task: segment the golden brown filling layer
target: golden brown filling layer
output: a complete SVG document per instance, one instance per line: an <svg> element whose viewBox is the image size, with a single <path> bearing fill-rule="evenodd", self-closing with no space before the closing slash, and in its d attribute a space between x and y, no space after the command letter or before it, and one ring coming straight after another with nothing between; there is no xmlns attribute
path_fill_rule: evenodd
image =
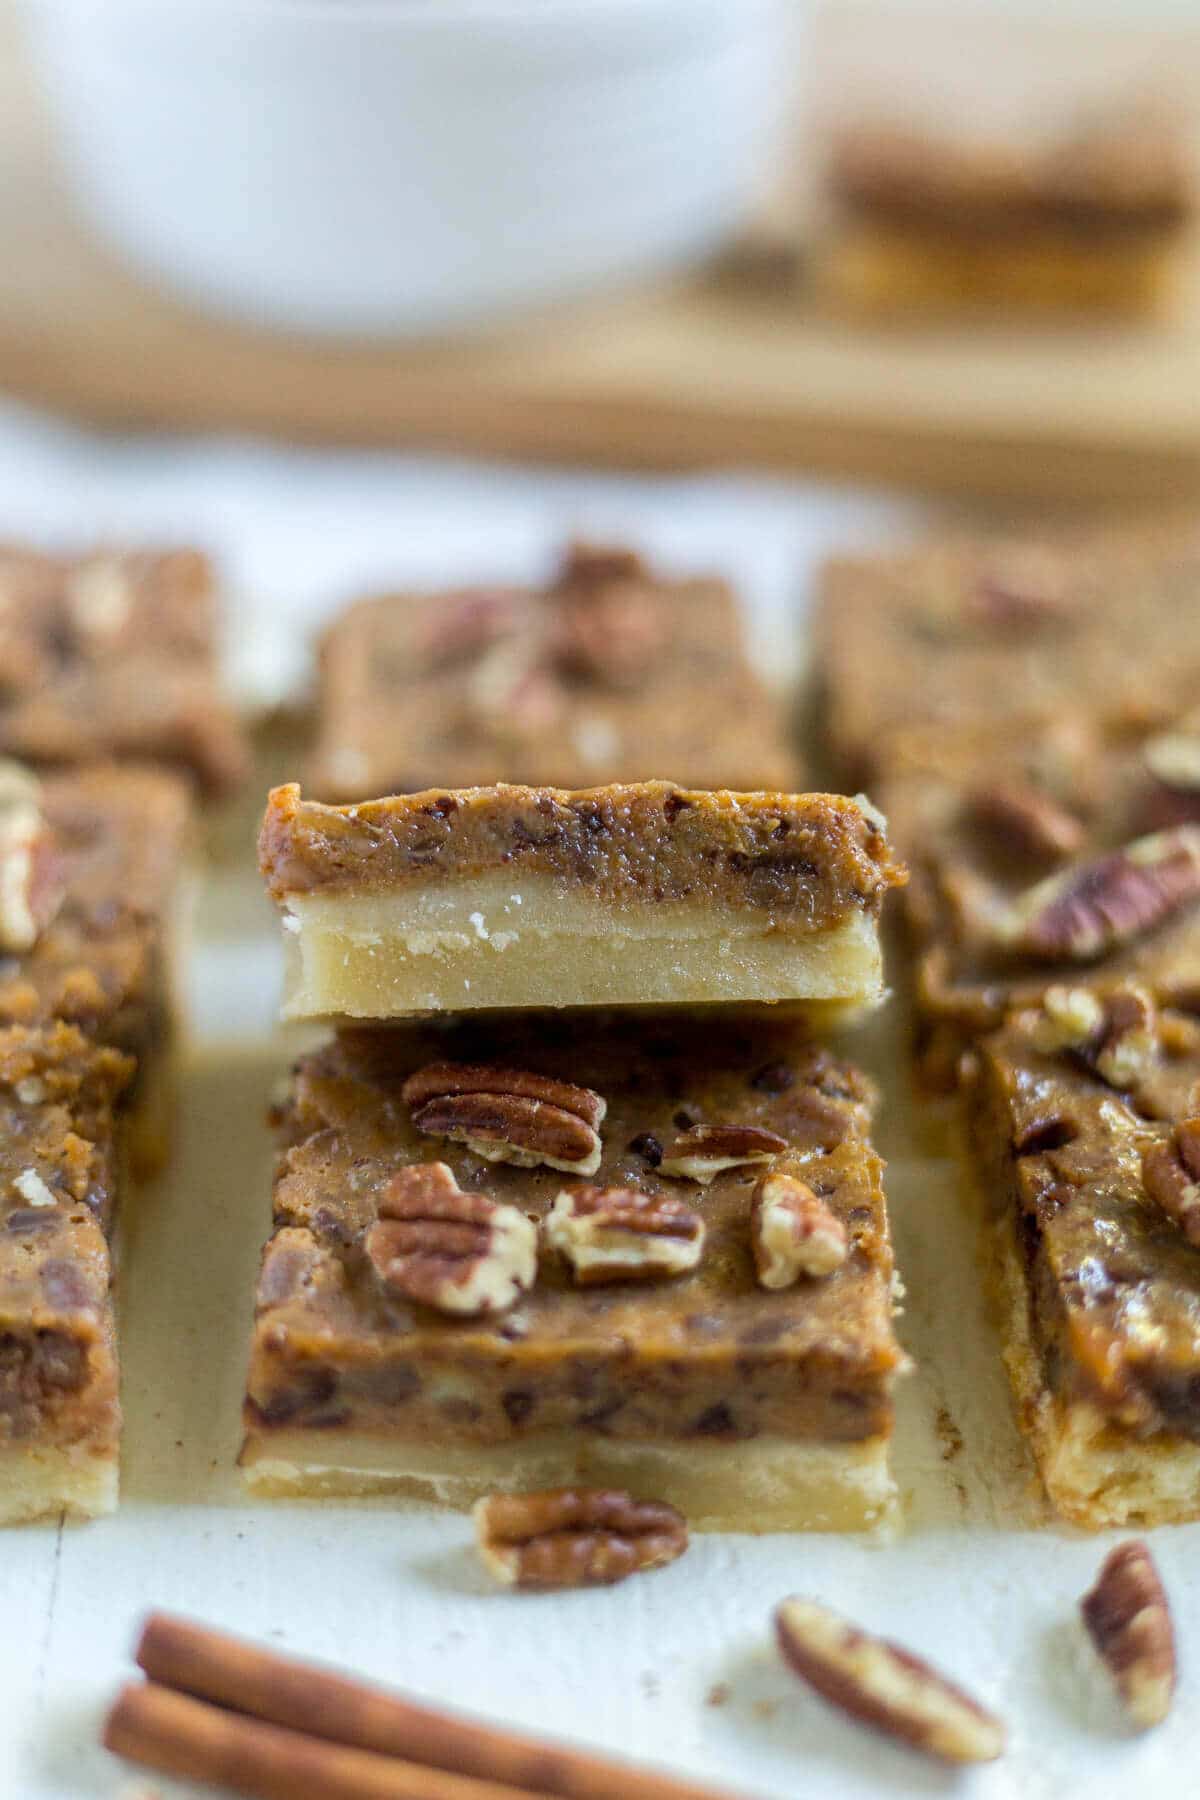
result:
<svg viewBox="0 0 1200 1800"><path fill-rule="evenodd" d="M864 803L832 796L687 792L662 781L577 792L505 786L394 797L339 809L304 800L295 784L272 791L260 837L260 867L274 899L315 892L353 894L476 879L502 870L518 880L525 871L551 876L566 889L585 888L613 903L714 900L772 917L786 930L820 930L855 912L876 913L887 890L904 879L884 837L882 820Z"/></svg>
<svg viewBox="0 0 1200 1800"><path fill-rule="evenodd" d="M891 1254L877 1159L865 1138L871 1096L862 1079L785 1025L722 1012L688 1019L549 1015L349 1034L303 1062L281 1124L287 1145L275 1192L276 1233L263 1257L246 1414L251 1433L321 1426L462 1447L569 1429L615 1438L732 1441L765 1434L854 1442L889 1431L892 1378L903 1360L891 1329ZM580 1186L623 1195L615 1220L649 1205L652 1218L596 1240L633 1265L609 1282L580 1282L568 1248L596 1223L551 1242L543 1236L527 1291L493 1317L457 1317L431 1304L429 1285L396 1290L383 1245L411 1243L404 1219L393 1219L398 1169L443 1161L464 1193L539 1222ZM751 1234L751 1195L765 1167L793 1176L822 1197L846 1231L846 1258L831 1274L770 1292L757 1283ZM599 1097L603 1108L574 1112L548 1087L539 1102L524 1101L513 1071ZM655 1234L666 1230L696 1248L698 1219L704 1246L695 1257L656 1258ZM499 1072L489 1080L431 1075L406 1087L415 1070L446 1063ZM541 1131L544 1139L515 1138L528 1166L493 1160L498 1133ZM668 1201L665 1224L654 1224L656 1203Z"/></svg>

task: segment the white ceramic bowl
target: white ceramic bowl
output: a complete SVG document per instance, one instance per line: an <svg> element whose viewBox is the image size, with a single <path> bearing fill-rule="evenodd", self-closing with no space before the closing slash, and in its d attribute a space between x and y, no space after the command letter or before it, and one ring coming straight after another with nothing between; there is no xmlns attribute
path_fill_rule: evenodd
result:
<svg viewBox="0 0 1200 1800"><path fill-rule="evenodd" d="M254 322L325 332L368 335L436 329L668 267L709 250L731 232L753 187L770 123L776 16L774 0L24 0L30 40L56 116L65 164L87 218L134 265L189 298Z"/></svg>

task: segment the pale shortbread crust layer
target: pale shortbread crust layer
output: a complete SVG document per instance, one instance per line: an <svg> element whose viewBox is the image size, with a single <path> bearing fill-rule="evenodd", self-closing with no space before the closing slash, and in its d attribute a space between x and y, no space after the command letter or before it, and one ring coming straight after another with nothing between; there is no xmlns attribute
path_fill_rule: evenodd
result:
<svg viewBox="0 0 1200 1800"><path fill-rule="evenodd" d="M762 913L683 902L614 907L585 892L565 892L550 878L525 876L518 880L499 876L396 895L296 895L287 902L284 919L289 955L284 1017L385 1018L447 1010L544 1006L702 1004L713 1002L831 1001L850 1006L870 1005L882 994L882 964L875 918L856 912L832 927L813 932L781 927Z"/></svg>
<svg viewBox="0 0 1200 1800"><path fill-rule="evenodd" d="M6 1445L0 1455L0 1526L28 1523L61 1515L82 1519L109 1514L116 1509L118 1497L118 1458L115 1446L101 1452L84 1444L68 1448L33 1445L26 1446Z"/></svg>
<svg viewBox="0 0 1200 1800"><path fill-rule="evenodd" d="M302 1430L273 1432L269 1438L248 1437L240 1459L244 1480L255 1493L278 1497L404 1494L465 1510L486 1493L520 1491L579 1483L618 1487L678 1506L693 1529L751 1532L861 1529L885 1523L894 1508L896 1492L889 1465L889 1439L879 1437L858 1442L801 1444L772 1437L721 1445L643 1443L613 1439L587 1439L569 1433L551 1434L501 1446L435 1447L360 1434Z"/></svg>
<svg viewBox="0 0 1200 1800"><path fill-rule="evenodd" d="M1051 1503L1062 1516L1083 1527L1097 1529L1177 1523L1200 1517L1200 1442L1166 1432L1140 1438L1112 1424L1097 1406L1059 1401L1043 1382L1039 1354L1031 1331L1026 1278L1010 1220L991 1227L993 1278L999 1307L1004 1359L1016 1398L1019 1424L1030 1444Z"/></svg>
<svg viewBox="0 0 1200 1800"><path fill-rule="evenodd" d="M1170 275L1171 250L1159 243L1080 243L1064 234L1057 238L1044 233L1038 241L1019 236L999 244L964 242L869 224L847 227L829 247L820 276L826 297L855 311L868 312L1008 303L1024 307L1136 312L1154 305Z"/></svg>

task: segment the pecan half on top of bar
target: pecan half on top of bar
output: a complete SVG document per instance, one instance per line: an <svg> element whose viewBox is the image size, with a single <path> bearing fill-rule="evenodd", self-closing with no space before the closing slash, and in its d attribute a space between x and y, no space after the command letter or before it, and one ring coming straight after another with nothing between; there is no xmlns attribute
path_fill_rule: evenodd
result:
<svg viewBox="0 0 1200 1800"><path fill-rule="evenodd" d="M998 942L1014 952L1049 961L1065 960L1092 961L1150 932L1184 906L1200 899L1200 827L1184 825L1135 840L1122 848L1059 872L1021 895L995 929Z"/></svg>
<svg viewBox="0 0 1200 1800"><path fill-rule="evenodd" d="M1190 1243L1200 1248L1200 1117L1192 1117L1177 1122L1166 1140L1147 1147L1142 1157L1142 1178L1146 1193L1158 1206L1165 1215L1174 1221Z"/></svg>
<svg viewBox="0 0 1200 1800"><path fill-rule="evenodd" d="M540 1590L612 1584L636 1573L665 1565L682 1555L688 1544L687 1522L676 1509L664 1503L638 1500L623 1491L570 1488L525 1494L487 1496L476 1504L474 1515L479 1556L504 1585Z"/></svg>
<svg viewBox="0 0 1200 1800"><path fill-rule="evenodd" d="M645 1192L634 1188L585 1186L559 1192L543 1226L546 1241L570 1264L577 1286L617 1281L662 1279L687 1272L699 1265L706 1229L700 1216L675 1195Z"/></svg>
<svg viewBox="0 0 1200 1800"><path fill-rule="evenodd" d="M755 1125L729 1124L698 1124L683 1131L665 1146L658 1166L662 1174L683 1177L706 1185L727 1169L740 1166L769 1163L787 1149L786 1140L770 1130Z"/></svg>
<svg viewBox="0 0 1200 1800"><path fill-rule="evenodd" d="M585 1176L597 1172L602 1146L598 1129L605 1115L606 1102L594 1091L531 1072L491 1065L473 1065L445 1062L426 1065L406 1080L400 1094L412 1110L413 1123L421 1132L460 1141L482 1158L526 1167L547 1166Z"/></svg>
<svg viewBox="0 0 1200 1800"><path fill-rule="evenodd" d="M761 1177L755 1187L750 1214L751 1243L759 1285L771 1291L792 1286L802 1274L813 1279L828 1276L844 1263L849 1250L845 1226L829 1206L805 1181L785 1173L770 1173Z"/></svg>
<svg viewBox="0 0 1200 1800"><path fill-rule="evenodd" d="M1130 1089L1148 1074L1159 1057L1159 1019L1154 1000L1144 988L1132 983L1123 983L1103 992L1084 987L1050 986L1043 996L1040 1011L1031 1016L1030 1033L1033 1046L1047 1054L1070 1053L1113 1089Z"/></svg>
<svg viewBox="0 0 1200 1800"><path fill-rule="evenodd" d="M391 1291L446 1313L468 1316L493 1315L507 1310L536 1279L537 1243L535 1226L517 1207L460 1189L451 1169L445 1163L425 1163L400 1169L380 1198L378 1219L367 1231L363 1247L382 1284Z"/></svg>

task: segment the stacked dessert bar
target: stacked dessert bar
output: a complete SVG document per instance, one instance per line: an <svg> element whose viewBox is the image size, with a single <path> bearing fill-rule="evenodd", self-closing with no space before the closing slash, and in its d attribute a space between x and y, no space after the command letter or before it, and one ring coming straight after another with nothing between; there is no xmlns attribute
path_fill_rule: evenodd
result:
<svg viewBox="0 0 1200 1800"><path fill-rule="evenodd" d="M0 1196L0 1524L59 1512L86 1515L109 1511L116 1501L120 1423L113 1303L114 1226L129 1174L154 1170L165 1157L169 1109L175 895L188 840L193 787L210 796L225 793L241 771L240 734L218 695L211 581L205 561L191 552L60 559L9 549L0 554L0 752L0 789L0 1110L3 1120Z"/></svg>
<svg viewBox="0 0 1200 1800"><path fill-rule="evenodd" d="M489 781L332 805L283 787L270 795L259 860L291 946L286 1013L334 1021L336 1034L298 1063L280 1113L273 1233L262 1258L241 1461L253 1489L278 1493L410 1490L462 1506L491 1491L603 1481L682 1505L697 1526L862 1526L887 1511L893 1381L904 1360L894 1336L892 1255L866 1080L809 1036L811 1012L869 1006L882 994L877 918L899 874L876 813L866 802L719 786L724 771L791 772L790 754L740 654L729 593L718 584L664 585L627 554L576 553L547 595L396 600L351 613L328 637L321 768L347 777L415 769ZM446 726L482 666L515 657L568 717L612 725L606 786L551 786L578 753L553 715L506 764L496 730ZM400 646L368 680L362 641ZM529 617L497 636L498 600ZM520 686L499 716L521 722ZM412 666L413 645L441 648ZM655 770L672 780L614 780Z"/></svg>
<svg viewBox="0 0 1200 1800"><path fill-rule="evenodd" d="M1007 308L1042 307L1128 312L1153 307L1167 288L1195 214L1194 176L1186 133L1162 109L1136 105L1064 121L1056 132L1016 127L997 135L947 121L942 130L893 116L862 117L838 133L831 149L827 182L830 218L821 277L830 296L860 312L909 311L981 304Z"/></svg>
<svg viewBox="0 0 1200 1800"><path fill-rule="evenodd" d="M959 542L880 559L842 560L827 571L820 626L826 726L837 763L870 781L913 872L905 909L914 949L918 1064L927 1089L964 1093L972 1170L983 1194L1004 1345L1020 1415L1052 1503L1069 1519L1096 1526L1200 1516L1200 721L1193 716L1200 641L1194 598L1200 573L1200 534L1181 524L1046 543Z"/></svg>

